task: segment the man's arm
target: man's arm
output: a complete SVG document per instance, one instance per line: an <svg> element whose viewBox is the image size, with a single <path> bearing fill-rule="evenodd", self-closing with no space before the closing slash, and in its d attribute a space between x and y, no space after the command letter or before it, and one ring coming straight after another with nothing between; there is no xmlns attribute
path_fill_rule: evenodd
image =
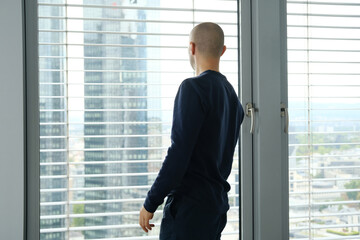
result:
<svg viewBox="0 0 360 240"><path fill-rule="evenodd" d="M163 203L165 197L169 194L171 190L180 185L182 179L185 174L189 164L193 150L195 146L205 117L206 111L198 94L189 80L185 80L180 86L175 100L171 138L172 143L168 150L167 155L157 177L148 194L143 207L150 213L155 212L158 206Z"/></svg>

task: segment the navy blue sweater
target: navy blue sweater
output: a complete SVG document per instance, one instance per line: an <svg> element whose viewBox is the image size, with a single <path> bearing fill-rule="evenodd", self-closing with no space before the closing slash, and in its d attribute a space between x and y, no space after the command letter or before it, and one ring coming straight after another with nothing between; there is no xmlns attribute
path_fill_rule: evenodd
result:
<svg viewBox="0 0 360 240"><path fill-rule="evenodd" d="M218 213L225 213L229 208L227 193L231 189L227 179L231 171L234 151L239 135L240 128L244 115L243 109L233 88L224 75L216 71L208 70L198 76L184 80L180 86L175 99L171 137L171 145L168 150L166 157L155 181L147 195L144 205L145 209L150 212L155 212L158 206L163 203L165 197L170 193L184 196L199 204L203 209Z"/></svg>

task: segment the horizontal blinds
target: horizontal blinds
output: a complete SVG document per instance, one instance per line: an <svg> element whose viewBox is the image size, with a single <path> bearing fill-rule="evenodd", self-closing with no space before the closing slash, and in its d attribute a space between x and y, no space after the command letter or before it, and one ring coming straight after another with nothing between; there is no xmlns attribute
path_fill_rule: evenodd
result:
<svg viewBox="0 0 360 240"><path fill-rule="evenodd" d="M290 239L317 239L321 240L346 239L359 239L360 217L360 139L359 135L360 127L360 47L360 1L288 1L287 3L288 17L288 82L290 125L289 140L289 165Z"/></svg>
<svg viewBox="0 0 360 240"><path fill-rule="evenodd" d="M38 0L39 45L40 155L40 239L158 239L162 207L155 213L154 221L156 228L147 236L138 225L138 212L169 148L173 102L178 87L183 80L194 75L189 63L187 53L188 35L195 24L206 21L217 22L224 30L227 49L220 68L236 90L238 85L238 44L237 1L205 0L166 1L162 0L56 0ZM232 189L229 194L230 209L223 239L238 239L239 229L238 155L236 150L233 170L229 179Z"/></svg>

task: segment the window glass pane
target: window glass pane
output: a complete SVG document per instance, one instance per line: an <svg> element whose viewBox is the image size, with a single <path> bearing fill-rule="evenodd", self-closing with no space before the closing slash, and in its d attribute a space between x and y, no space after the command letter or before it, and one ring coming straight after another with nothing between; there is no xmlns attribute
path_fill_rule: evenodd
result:
<svg viewBox="0 0 360 240"><path fill-rule="evenodd" d="M215 21L225 30L227 50L220 68L237 91L238 85L238 58L237 1L203 0L168 1L162 0L60 0L56 1L38 0L39 26L39 75L40 109L40 181L41 239L127 239L132 236L138 239L157 239L162 212L162 205L158 209L153 220L157 226L147 237L138 224L138 212L151 185L155 179L170 145L170 136L173 103L178 87L183 80L194 75L188 60L188 34L197 23L204 21ZM229 195L230 209L223 239L239 239L239 187L238 154L236 149L232 174L228 180L232 187Z"/></svg>
<svg viewBox="0 0 360 240"><path fill-rule="evenodd" d="M360 107L360 53L359 49L360 39L360 1L324 1L318 2L288 1L288 84L290 121L289 146L290 239L358 239L360 223L359 214L360 192Z"/></svg>

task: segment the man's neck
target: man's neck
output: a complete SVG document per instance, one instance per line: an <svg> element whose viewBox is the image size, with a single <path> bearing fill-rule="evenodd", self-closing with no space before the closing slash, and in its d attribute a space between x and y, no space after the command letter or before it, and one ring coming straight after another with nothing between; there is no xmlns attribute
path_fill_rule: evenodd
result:
<svg viewBox="0 0 360 240"><path fill-rule="evenodd" d="M219 60L217 59L208 59L204 61L198 61L198 64L196 64L196 76L200 75L201 73L205 71L210 70L214 71L219 72Z"/></svg>

